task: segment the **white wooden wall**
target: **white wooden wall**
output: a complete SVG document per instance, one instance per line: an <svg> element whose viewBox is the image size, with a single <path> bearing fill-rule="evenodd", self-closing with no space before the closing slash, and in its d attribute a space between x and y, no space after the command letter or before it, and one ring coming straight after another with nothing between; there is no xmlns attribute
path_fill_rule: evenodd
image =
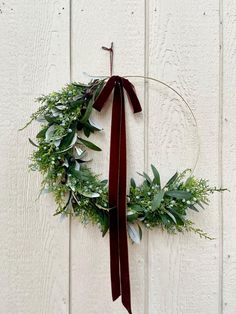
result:
<svg viewBox="0 0 236 314"><path fill-rule="evenodd" d="M36 202L41 180L40 175L27 172L28 157L32 150L27 141L27 136L34 137L37 125L21 133L17 131L36 108L33 100L37 95L57 89L70 80L89 80L83 72L99 75L108 75L109 57L100 47L113 41L115 45L115 73L121 75L149 75L163 80L178 90L190 104L198 120L201 143L201 154L195 175L207 177L213 185L228 187L232 192L214 196L209 208L200 214L191 214L196 224L216 238L212 241L205 241L192 234L171 236L158 231L144 232L142 245L130 245L130 259L133 314L236 314L236 206L236 165L236 0L128 0L124 1L112 0L95 1L75 0L5 0L0 2L0 123L1 163L0 200L0 314L118 314L125 313L120 301L112 303L110 292L108 237L102 239L99 231L92 227L83 228L77 221L61 220L52 216L55 206L50 196L43 196ZM142 80L134 79L145 112L135 117L127 107L129 176L148 168L151 162L160 167L162 176L166 179L174 170L193 165L196 148L195 129L183 104L176 96L158 86L149 84L144 92ZM104 135L98 135L95 141L103 147L102 157L92 166L106 177L108 169L110 107L105 112L96 117L105 129Z"/></svg>

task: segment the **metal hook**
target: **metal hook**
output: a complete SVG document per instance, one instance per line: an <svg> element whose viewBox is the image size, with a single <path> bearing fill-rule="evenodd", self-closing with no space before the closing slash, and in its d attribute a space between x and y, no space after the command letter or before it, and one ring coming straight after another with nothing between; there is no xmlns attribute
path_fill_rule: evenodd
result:
<svg viewBox="0 0 236 314"><path fill-rule="evenodd" d="M102 47L103 50L109 51L110 55L110 76L112 76L113 72L113 59L114 55L113 42L111 42L111 44L110 48L103 46Z"/></svg>

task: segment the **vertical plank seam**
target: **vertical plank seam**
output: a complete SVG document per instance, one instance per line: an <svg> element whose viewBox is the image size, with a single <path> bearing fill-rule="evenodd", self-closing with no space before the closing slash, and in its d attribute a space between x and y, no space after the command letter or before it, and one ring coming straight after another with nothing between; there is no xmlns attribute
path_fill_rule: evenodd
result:
<svg viewBox="0 0 236 314"><path fill-rule="evenodd" d="M148 161L149 157L148 150L148 137L149 115L149 97L148 82L146 79L144 82L144 167L146 172L148 172ZM149 75L149 0L145 0L144 3L144 60L144 75L147 76ZM144 276L145 281L144 288L145 286L144 297L144 313L149 314L149 233L147 230L146 235L146 246L144 262L145 262L145 268L144 266L145 272Z"/></svg>
<svg viewBox="0 0 236 314"><path fill-rule="evenodd" d="M69 217L69 246L69 274L68 279L69 283L68 288L68 299L69 297L68 304L68 314L71 314L71 217Z"/></svg>
<svg viewBox="0 0 236 314"><path fill-rule="evenodd" d="M218 124L219 122L218 137L218 183L221 188L223 185L223 78L224 80L223 73L223 0L219 0L219 119ZM224 310L223 309L223 293L224 267L223 263L224 249L224 228L223 205L223 196L221 193L219 196L219 314L223 314Z"/></svg>
<svg viewBox="0 0 236 314"><path fill-rule="evenodd" d="M72 276L71 271L72 273L71 266L72 261L71 242L71 229L72 231L71 224L72 224L71 220L71 216L69 216L69 233L68 246L69 244L68 253L68 260L69 258L68 265L69 270L68 277L68 299L69 297L68 304L68 314L71 314L71 308L72 304L71 297L71 283L72 285L71 278ZM69 0L69 79L71 83L72 81L72 0Z"/></svg>

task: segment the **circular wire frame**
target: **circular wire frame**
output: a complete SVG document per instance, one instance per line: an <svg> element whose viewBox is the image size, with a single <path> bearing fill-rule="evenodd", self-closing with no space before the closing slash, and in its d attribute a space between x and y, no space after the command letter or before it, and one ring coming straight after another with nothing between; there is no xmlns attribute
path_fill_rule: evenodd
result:
<svg viewBox="0 0 236 314"><path fill-rule="evenodd" d="M189 104L185 99L178 91L168 84L163 81L152 77L139 75L126 75L123 77L128 78L141 78L145 80L149 80L160 84L166 87L172 91L182 100L189 112L193 120L194 124L196 128L197 146L197 152L195 160L194 165L191 170L190 175L191 176L195 170L197 166L199 160L200 154L200 138L199 133L197 120ZM98 76L90 75L84 72L84 74L91 78L96 78L107 79L110 77L104 76Z"/></svg>

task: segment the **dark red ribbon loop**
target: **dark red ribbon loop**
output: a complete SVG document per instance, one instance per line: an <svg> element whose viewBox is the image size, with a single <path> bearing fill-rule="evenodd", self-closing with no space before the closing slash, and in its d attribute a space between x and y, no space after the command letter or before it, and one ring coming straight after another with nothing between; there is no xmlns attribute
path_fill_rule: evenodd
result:
<svg viewBox="0 0 236 314"><path fill-rule="evenodd" d="M142 109L133 86L127 79L117 76L112 76L108 81L92 106L100 112L114 88L112 114L110 148L109 182L109 205L111 209L109 214L110 232L110 263L111 279L112 297L114 302L119 296L121 296L123 304L129 313L132 314L131 307L130 285L129 270L128 252L127 231L126 204L126 139L125 116L125 111L124 88L135 113L142 111Z"/></svg>

